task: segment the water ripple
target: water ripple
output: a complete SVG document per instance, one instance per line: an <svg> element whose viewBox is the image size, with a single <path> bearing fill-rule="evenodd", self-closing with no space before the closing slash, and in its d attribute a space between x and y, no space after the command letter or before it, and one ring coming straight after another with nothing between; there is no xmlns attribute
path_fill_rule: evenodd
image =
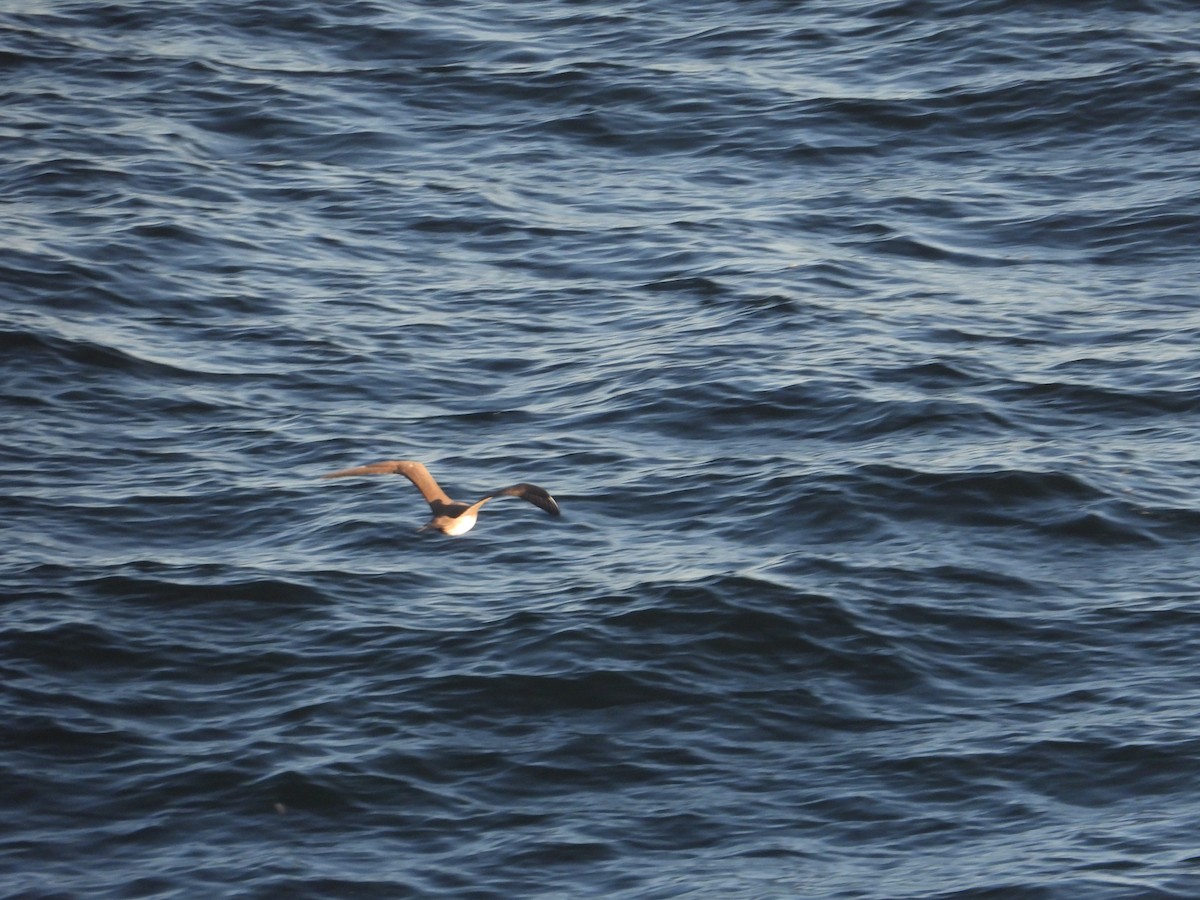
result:
<svg viewBox="0 0 1200 900"><path fill-rule="evenodd" d="M298 0L182 9L136 0L119 5L51 4L3 13L7 230L0 252L4 567L0 627L0 893L16 896L432 896L1191 897L1194 878L1197 540L1196 65L1195 11L1179 2L1121 3L1076 14L1000 0L953 5L900 2L710 5L680 10L659 4L395 7L367 1L327 7ZM418 532L426 505L404 478L322 482L322 472L384 457L425 460L455 497L531 479L560 499L562 520L497 501L462 540Z"/></svg>

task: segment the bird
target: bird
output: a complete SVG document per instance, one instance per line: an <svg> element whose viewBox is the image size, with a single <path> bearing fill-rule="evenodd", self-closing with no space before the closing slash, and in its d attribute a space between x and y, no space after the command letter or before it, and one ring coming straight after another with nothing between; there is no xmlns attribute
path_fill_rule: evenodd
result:
<svg viewBox="0 0 1200 900"><path fill-rule="evenodd" d="M434 530L453 537L463 535L474 527L481 507L491 499L508 496L524 499L555 517L560 516L561 511L556 501L544 488L528 483L521 483L497 490L470 504L452 500L439 485L422 463L410 460L388 460L328 473L320 477L327 479L367 475L390 474L403 475L416 486L431 508L433 518L417 531Z"/></svg>

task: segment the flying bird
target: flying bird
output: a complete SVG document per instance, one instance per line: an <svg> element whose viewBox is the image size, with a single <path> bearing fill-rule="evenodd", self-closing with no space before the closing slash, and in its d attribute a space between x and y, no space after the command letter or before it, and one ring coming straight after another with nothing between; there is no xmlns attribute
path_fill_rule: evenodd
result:
<svg viewBox="0 0 1200 900"><path fill-rule="evenodd" d="M495 491L470 504L453 500L445 493L422 463L408 460L388 460L322 475L325 479L365 475L394 474L403 475L416 486L430 506L433 518L418 531L433 529L452 536L464 535L475 525L480 508L491 499L508 496L524 499L555 517L561 514L558 504L546 490L533 484L521 483Z"/></svg>

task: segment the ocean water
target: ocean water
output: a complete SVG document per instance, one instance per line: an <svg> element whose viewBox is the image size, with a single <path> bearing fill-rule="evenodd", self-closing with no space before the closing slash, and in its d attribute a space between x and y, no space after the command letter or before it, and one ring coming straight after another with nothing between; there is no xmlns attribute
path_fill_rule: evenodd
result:
<svg viewBox="0 0 1200 900"><path fill-rule="evenodd" d="M1194 898L1200 894L1200 21L1189 2L698 2L523 1L0 2L0 351L3 476L0 510L0 896L27 898ZM558 497L561 519L512 498L490 503L466 536L418 533L428 508L402 477L320 480L325 472L382 459L421 459L457 499L531 480Z"/></svg>

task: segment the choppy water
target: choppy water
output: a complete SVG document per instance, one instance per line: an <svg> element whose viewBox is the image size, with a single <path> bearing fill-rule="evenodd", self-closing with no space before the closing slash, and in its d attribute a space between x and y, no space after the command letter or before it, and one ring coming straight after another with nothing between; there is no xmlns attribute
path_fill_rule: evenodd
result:
<svg viewBox="0 0 1200 900"><path fill-rule="evenodd" d="M1 4L0 352L3 467L0 650L0 895L18 897L1192 898L1200 894L1200 496L1200 118L1200 22L1191 3L704 2L161 2ZM422 459L458 498L530 479L559 497L561 521L513 499L492 503L464 538L415 533L427 509L402 478L320 481L320 473L384 458Z"/></svg>

